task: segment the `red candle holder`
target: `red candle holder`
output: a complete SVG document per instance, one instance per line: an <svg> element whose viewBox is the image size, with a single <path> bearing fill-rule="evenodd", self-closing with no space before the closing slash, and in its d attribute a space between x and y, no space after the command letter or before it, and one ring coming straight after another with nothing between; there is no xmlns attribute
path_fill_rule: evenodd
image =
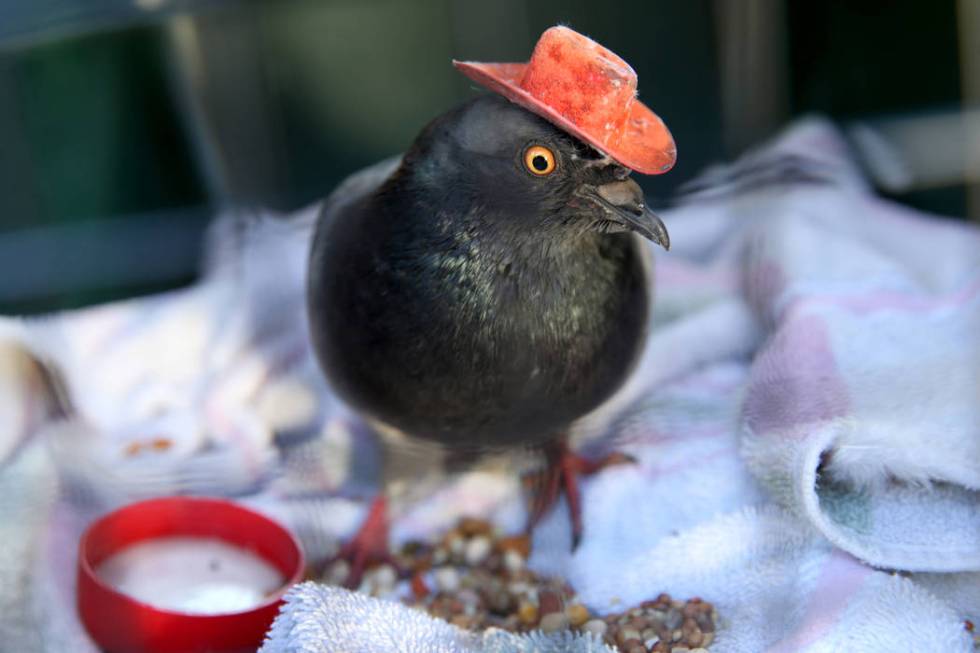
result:
<svg viewBox="0 0 980 653"><path fill-rule="evenodd" d="M302 580L305 564L302 549L294 535L281 525L265 516L230 501L210 498L166 497L128 505L97 520L86 531L79 542L77 605L82 622L95 642L108 653L253 653L260 645L282 602L282 596L288 587ZM194 614L153 606L125 594L107 584L96 572L98 565L112 555L134 544L167 537L190 537L213 538L251 552L277 568L285 580L281 588L259 605L243 611L215 614Z"/></svg>

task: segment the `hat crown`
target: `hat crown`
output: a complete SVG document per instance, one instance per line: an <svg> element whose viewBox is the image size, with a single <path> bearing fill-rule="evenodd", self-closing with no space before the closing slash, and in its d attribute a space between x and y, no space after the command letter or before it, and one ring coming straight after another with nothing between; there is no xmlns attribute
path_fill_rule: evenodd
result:
<svg viewBox="0 0 980 653"><path fill-rule="evenodd" d="M566 27L558 26L544 31L528 63L497 63L454 61L453 65L470 78L543 118L598 150L619 164L645 174L660 174L670 169L676 161L676 147L669 131L661 119L636 97L637 75L625 61L598 43Z"/></svg>
<svg viewBox="0 0 980 653"><path fill-rule="evenodd" d="M637 93L637 75L623 59L589 38L565 27L559 26L549 29L542 34L527 65L520 83L521 88L577 126L594 134L603 145L610 146L618 145Z"/></svg>

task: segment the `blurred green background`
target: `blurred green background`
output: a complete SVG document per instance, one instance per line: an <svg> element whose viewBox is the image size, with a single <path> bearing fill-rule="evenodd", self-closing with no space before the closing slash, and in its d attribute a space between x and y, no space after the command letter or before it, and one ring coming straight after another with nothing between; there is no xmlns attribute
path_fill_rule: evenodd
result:
<svg viewBox="0 0 980 653"><path fill-rule="evenodd" d="M902 129L938 115L960 119L980 91L977 81L979 12L970 1L796 3L782 0L575 2L503 0L498 2L343 0L212 1L147 0L4 0L0 5L0 313L37 313L181 286L195 279L204 228L215 211L234 206L293 210L322 197L348 173L404 149L427 121L477 91L449 65L452 58L491 61L526 61L540 32L559 21L591 36L623 56L640 75L640 97L666 120L679 146L679 161L671 174L641 179L654 204L667 202L676 188L710 163L732 158L801 114L823 112L842 124L878 125L902 147ZM973 171L965 160L958 170L908 175L883 184L883 190L905 203L952 216L977 215ZM925 160L913 149L910 161Z"/></svg>

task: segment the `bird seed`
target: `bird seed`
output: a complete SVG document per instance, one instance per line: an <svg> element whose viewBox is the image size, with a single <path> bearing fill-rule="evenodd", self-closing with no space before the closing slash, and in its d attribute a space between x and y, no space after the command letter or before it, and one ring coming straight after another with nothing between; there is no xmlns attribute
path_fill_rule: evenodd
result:
<svg viewBox="0 0 980 653"><path fill-rule="evenodd" d="M618 613L599 615L580 602L573 588L562 580L540 576L527 569L526 562L530 554L530 540L525 536L500 537L489 522L466 518L435 543L409 542L396 557L401 568L411 575L407 585L410 594L404 602L465 629L477 631L493 627L515 632L572 630L592 633L623 653L704 653L714 639L718 615L711 604L698 598L680 601L664 594Z"/></svg>

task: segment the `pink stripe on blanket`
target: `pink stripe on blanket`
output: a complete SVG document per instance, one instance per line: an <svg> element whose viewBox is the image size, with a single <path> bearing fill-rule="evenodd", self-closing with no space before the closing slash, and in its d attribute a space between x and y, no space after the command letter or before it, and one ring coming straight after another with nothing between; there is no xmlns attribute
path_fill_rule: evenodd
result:
<svg viewBox="0 0 980 653"><path fill-rule="evenodd" d="M810 600L799 626L793 633L770 648L767 653L796 653L822 638L837 624L850 602L867 580L871 570L849 555L839 550L834 550L825 564L814 588L810 595Z"/></svg>
<svg viewBox="0 0 980 653"><path fill-rule="evenodd" d="M949 294L935 295L885 290L863 294L844 296L819 296L808 299L807 303L813 305L827 304L842 307L858 315L883 310L893 310L919 314L943 309L954 308L966 305L980 297L980 278Z"/></svg>
<svg viewBox="0 0 980 653"><path fill-rule="evenodd" d="M803 435L798 426L820 422L848 414L849 404L846 387L839 374L829 339L827 326L818 316L795 314L788 317L757 356L750 371L750 381L742 416L745 423L755 434Z"/></svg>

